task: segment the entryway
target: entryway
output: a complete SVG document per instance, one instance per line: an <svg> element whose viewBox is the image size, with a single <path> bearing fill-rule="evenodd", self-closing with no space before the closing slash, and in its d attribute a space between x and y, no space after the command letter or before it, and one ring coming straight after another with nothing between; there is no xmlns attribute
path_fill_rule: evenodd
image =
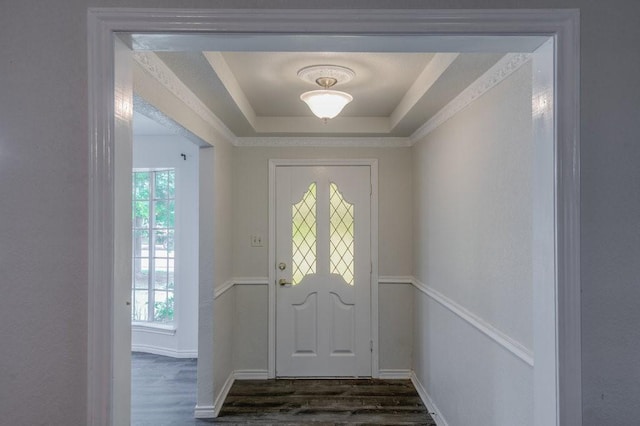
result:
<svg viewBox="0 0 640 426"><path fill-rule="evenodd" d="M495 36L519 34L549 36L549 54L542 58L553 76L544 75L533 83L547 84L548 90L534 91L534 132L536 137L534 198L535 206L534 229L536 237L534 250L536 282L533 304L536 314L532 321L536 358L533 374L533 403L536 413L547 413L533 420L537 424L578 423L580 418L579 265L578 246L579 142L577 120L579 60L577 14L560 11L473 11L412 11L404 13L393 11L345 11L336 22L334 12L249 11L247 16L238 11L215 11L191 12L176 16L176 11L135 11L91 10L89 14L89 132L91 136L90 251L88 382L88 424L119 424L119 419L128 417L128 403L121 397L120 386L129 379L117 367L123 339L112 339L128 323L127 292L120 291L121 274L131 265L129 257L117 256L131 239L124 238L122 213L131 198L126 183L117 172L128 160L130 148L126 132L130 124L131 85L128 65L129 52L122 46L114 48L114 36L121 32L140 31L155 36L163 32L212 32L238 39L237 33L264 40L266 34L293 34L297 42L305 38L298 34L322 34L325 49L327 34L336 34L336 40L369 41L377 48L386 48L388 42L406 34L422 35L421 48L440 43L453 43L470 35L475 37L469 51L478 51L480 43L489 43ZM218 406L213 393L224 395L224 373L231 371L230 354L213 358L221 365L216 376L209 370L198 376L199 415L215 415ZM200 293L207 296L200 320L208 327L202 331L210 344L213 334L213 280ZM221 293L234 285L228 274L218 280ZM275 374L275 344L269 350L269 375ZM270 318L269 345L275 341L275 318ZM275 281L270 273L270 302L275 302ZM208 345L205 353L210 356L214 346ZM430 361L425 354L419 353L421 360ZM372 305L378 300L373 288ZM437 302L438 294L432 292L430 297ZM373 244L372 256L376 256L377 246ZM373 339L374 356L379 352ZM379 370L374 358L372 371ZM217 228L228 229L223 221ZM447 404L454 400L442 395Z"/></svg>

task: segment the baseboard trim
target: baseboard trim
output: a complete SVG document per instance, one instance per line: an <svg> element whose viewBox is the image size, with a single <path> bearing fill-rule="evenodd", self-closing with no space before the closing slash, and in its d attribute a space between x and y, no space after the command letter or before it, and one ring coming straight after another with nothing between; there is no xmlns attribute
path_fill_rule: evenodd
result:
<svg viewBox="0 0 640 426"><path fill-rule="evenodd" d="M206 419L210 418L214 418L216 417L215 410L214 406L202 406L196 405L194 411L194 418Z"/></svg>
<svg viewBox="0 0 640 426"><path fill-rule="evenodd" d="M430 414L436 423L437 426L448 426L447 422L435 404L422 384L413 370L412 372L411 370L410 379L424 404L428 410Z"/></svg>
<svg viewBox="0 0 640 426"><path fill-rule="evenodd" d="M211 412L207 412L208 417L201 417L195 416L198 418L216 418L218 415L235 380L234 374L233 370L227 378L223 385L214 402Z"/></svg>
<svg viewBox="0 0 640 426"><path fill-rule="evenodd" d="M235 380L264 380L268 379L268 370L264 369L248 369L244 370L234 370L233 375Z"/></svg>
<svg viewBox="0 0 640 426"><path fill-rule="evenodd" d="M148 353L175 358L198 358L198 354L197 350L174 350L160 347L152 345L138 344L132 344L131 348L132 352L139 352Z"/></svg>
<svg viewBox="0 0 640 426"><path fill-rule="evenodd" d="M383 379L410 379L412 375L412 370L408 369L380 369L379 372L378 378Z"/></svg>
<svg viewBox="0 0 640 426"><path fill-rule="evenodd" d="M217 417L222 407L235 380L266 380L268 377L268 371L260 369L248 370L235 370L230 373L217 396L213 405L213 406L195 406L194 417L202 419L215 418Z"/></svg>

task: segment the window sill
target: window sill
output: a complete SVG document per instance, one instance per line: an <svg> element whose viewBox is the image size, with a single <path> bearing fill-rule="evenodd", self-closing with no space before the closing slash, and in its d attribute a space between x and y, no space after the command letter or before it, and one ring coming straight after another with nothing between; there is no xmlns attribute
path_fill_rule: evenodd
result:
<svg viewBox="0 0 640 426"><path fill-rule="evenodd" d="M177 330L175 326L176 325L142 322L132 322L131 327L132 332L136 331L153 333L165 335L175 335Z"/></svg>

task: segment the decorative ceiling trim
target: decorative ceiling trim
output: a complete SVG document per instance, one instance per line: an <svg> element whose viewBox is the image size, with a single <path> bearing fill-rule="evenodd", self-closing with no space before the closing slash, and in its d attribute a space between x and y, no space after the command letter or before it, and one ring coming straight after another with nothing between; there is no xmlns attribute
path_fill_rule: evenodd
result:
<svg viewBox="0 0 640 426"><path fill-rule="evenodd" d="M508 53L474 82L465 89L424 124L413 133L409 138L412 145L419 141L437 128L492 88L508 77L531 59L531 53Z"/></svg>
<svg viewBox="0 0 640 426"><path fill-rule="evenodd" d="M412 144L410 138L398 137L244 137L236 139L234 145L241 147L360 147L383 148L389 148L410 147Z"/></svg>
<svg viewBox="0 0 640 426"><path fill-rule="evenodd" d="M183 102L201 118L211 125L215 131L232 143L235 143L236 137L233 133L172 71L157 55L152 52L133 52L133 58L140 66L174 95Z"/></svg>

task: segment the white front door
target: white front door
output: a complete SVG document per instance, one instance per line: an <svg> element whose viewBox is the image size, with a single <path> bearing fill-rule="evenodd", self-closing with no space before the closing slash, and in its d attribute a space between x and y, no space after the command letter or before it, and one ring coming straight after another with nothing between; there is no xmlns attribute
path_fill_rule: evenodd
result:
<svg viewBox="0 0 640 426"><path fill-rule="evenodd" d="M370 318L371 268L371 174L369 166L277 166L276 171L276 329L276 373L278 377L359 376L371 376L371 322Z"/></svg>

